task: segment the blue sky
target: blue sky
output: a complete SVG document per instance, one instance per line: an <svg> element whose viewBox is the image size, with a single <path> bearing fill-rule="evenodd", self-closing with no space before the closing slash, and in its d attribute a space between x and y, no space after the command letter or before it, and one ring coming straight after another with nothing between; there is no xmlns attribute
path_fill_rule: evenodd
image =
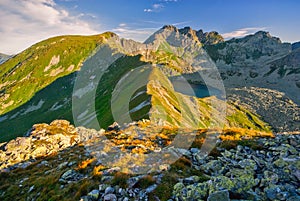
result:
<svg viewBox="0 0 300 201"><path fill-rule="evenodd" d="M139 41L143 41L152 33L166 24L172 24L180 28L181 27L189 26L196 30L201 29L205 31L210 31L215 30L222 34L227 38L236 37L240 37L261 30L269 31L273 35L279 37L284 41L291 42L300 41L300 1L294 0L212 0L101 0L0 0L0 11L0 52L10 54L14 54L23 50L33 44L39 41L53 36L67 34L79 34L86 35L100 33L107 31L112 31L126 38L131 38Z"/></svg>

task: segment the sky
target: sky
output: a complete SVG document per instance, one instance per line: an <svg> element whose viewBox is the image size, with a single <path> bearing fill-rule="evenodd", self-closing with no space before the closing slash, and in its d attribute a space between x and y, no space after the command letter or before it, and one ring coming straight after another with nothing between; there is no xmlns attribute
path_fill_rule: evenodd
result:
<svg viewBox="0 0 300 201"><path fill-rule="evenodd" d="M106 31L111 31L116 33L125 38L130 38L142 42L153 33L165 25L170 24L181 28L189 26L196 30L202 29L205 31L216 31L220 33L227 39L234 37L242 37L260 30L268 31L273 35L280 38L283 42L293 42L300 41L300 1L296 0L0 0L0 52L7 54L16 54L35 43L53 36L62 35L89 35L102 33Z"/></svg>

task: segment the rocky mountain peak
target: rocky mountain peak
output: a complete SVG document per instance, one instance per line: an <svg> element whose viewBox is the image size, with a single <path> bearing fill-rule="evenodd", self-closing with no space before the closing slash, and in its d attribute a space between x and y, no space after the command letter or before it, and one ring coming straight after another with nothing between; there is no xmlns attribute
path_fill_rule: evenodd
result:
<svg viewBox="0 0 300 201"><path fill-rule="evenodd" d="M200 29L200 30L196 32L197 38L198 36L199 41L205 45L209 45L216 44L221 42L225 42L224 41L223 35L222 37L218 32L214 31L208 32L202 32L204 31Z"/></svg>
<svg viewBox="0 0 300 201"><path fill-rule="evenodd" d="M218 32L214 31L209 32L205 32L201 29L197 31L188 26L180 29L172 25L165 25L165 26L148 38L145 42L146 44L151 43L157 39L159 34L165 38L172 35L174 36L178 35L177 36L181 35L181 37L178 37L184 40L187 39L191 39L197 43L207 45L216 44L224 41L224 39Z"/></svg>
<svg viewBox="0 0 300 201"><path fill-rule="evenodd" d="M167 30L174 31L178 31L177 27L176 27L172 25L165 25L160 29L163 30Z"/></svg>
<svg viewBox="0 0 300 201"><path fill-rule="evenodd" d="M272 38L272 37L269 32L265 31L259 31L257 32L253 35L258 36L262 36Z"/></svg>
<svg viewBox="0 0 300 201"><path fill-rule="evenodd" d="M280 39L280 38L272 36L269 32L265 31L259 31L255 33L255 34L244 37L247 38L254 40L254 41L261 40L269 41L271 43L276 43L280 44L282 43Z"/></svg>
<svg viewBox="0 0 300 201"><path fill-rule="evenodd" d="M188 34L195 35L196 32L190 27L185 27L181 29L179 29L180 34L181 33L184 34Z"/></svg>
<svg viewBox="0 0 300 201"><path fill-rule="evenodd" d="M196 31L194 30L190 27L185 27L181 29L179 29L179 33L180 33L187 36L187 37L191 38L196 41L199 42L200 42L198 37L197 36Z"/></svg>

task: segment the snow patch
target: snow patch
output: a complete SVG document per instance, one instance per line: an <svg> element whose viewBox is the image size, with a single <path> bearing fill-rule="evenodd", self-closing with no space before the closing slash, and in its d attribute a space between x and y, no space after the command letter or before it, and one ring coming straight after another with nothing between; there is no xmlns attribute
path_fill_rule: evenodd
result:
<svg viewBox="0 0 300 201"><path fill-rule="evenodd" d="M129 111L129 113L132 113L137 111L148 105L150 105L150 102L149 101L145 101L141 103L137 106Z"/></svg>
<svg viewBox="0 0 300 201"><path fill-rule="evenodd" d="M62 106L63 108L63 105L59 105L58 101L57 103L56 103L48 110L53 111L60 109Z"/></svg>
<svg viewBox="0 0 300 201"><path fill-rule="evenodd" d="M9 118L10 120L15 118L21 113L19 112L16 113Z"/></svg>
<svg viewBox="0 0 300 201"><path fill-rule="evenodd" d="M42 100L41 99L37 105L32 105L27 108L22 114L23 115L27 114L28 113L32 112L41 108L45 101Z"/></svg>
<svg viewBox="0 0 300 201"><path fill-rule="evenodd" d="M85 110L84 112L77 116L78 119L82 119L88 114L88 110Z"/></svg>
<svg viewBox="0 0 300 201"><path fill-rule="evenodd" d="M138 92L135 96L130 99L133 100L137 97L141 95L146 93L146 91L140 91L142 92Z"/></svg>
<svg viewBox="0 0 300 201"><path fill-rule="evenodd" d="M4 121L9 118L8 117L7 115L6 115L1 117L0 118L0 122Z"/></svg>
<svg viewBox="0 0 300 201"><path fill-rule="evenodd" d="M79 89L73 93L73 96L75 96L79 98L82 98L82 96L93 90L94 90L95 87L93 83L88 83L90 84L85 87Z"/></svg>
<svg viewBox="0 0 300 201"><path fill-rule="evenodd" d="M59 109L63 107L63 106L67 104L68 100L68 98L66 98L64 99L62 104L60 104L61 102L62 101L54 103L54 105L48 110L53 111L54 111Z"/></svg>

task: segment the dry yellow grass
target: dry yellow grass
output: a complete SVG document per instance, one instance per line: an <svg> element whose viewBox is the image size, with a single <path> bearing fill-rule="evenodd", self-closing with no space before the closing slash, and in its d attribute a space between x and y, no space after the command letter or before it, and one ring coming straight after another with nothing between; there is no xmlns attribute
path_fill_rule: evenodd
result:
<svg viewBox="0 0 300 201"><path fill-rule="evenodd" d="M88 159L81 162L78 166L78 170L85 169L85 168L96 160L95 158L91 158L93 159Z"/></svg>

